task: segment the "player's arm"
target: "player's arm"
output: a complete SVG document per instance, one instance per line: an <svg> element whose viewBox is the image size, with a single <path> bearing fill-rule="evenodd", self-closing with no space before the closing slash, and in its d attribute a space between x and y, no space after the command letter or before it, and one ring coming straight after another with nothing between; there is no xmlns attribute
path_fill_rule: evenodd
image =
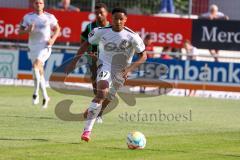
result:
<svg viewBox="0 0 240 160"><path fill-rule="evenodd" d="M138 53L138 57L137 61L136 61L126 68L124 69L123 73L123 77L126 79L129 73L131 72L146 61L147 57L147 55L146 51L142 51L144 52Z"/></svg>
<svg viewBox="0 0 240 160"><path fill-rule="evenodd" d="M140 37L139 35L135 35L134 38L134 48L136 52L139 55L137 60L129 66L128 67L124 69L123 73L123 77L126 79L129 73L131 72L140 65L145 62L147 58L147 54L145 50L145 46L143 41Z"/></svg>
<svg viewBox="0 0 240 160"><path fill-rule="evenodd" d="M77 63L83 54L87 51L88 47L92 44L95 44L99 42L100 37L97 29L93 30L93 31L89 33L88 37L88 41L83 41L85 42L81 43L81 45L77 53L74 57L73 59L67 67L66 72L69 73L73 70L74 70Z"/></svg>
<svg viewBox="0 0 240 160"><path fill-rule="evenodd" d="M20 25L20 27L18 33L18 34L22 35L20 34L25 34L29 33L33 31L35 27L35 24L34 23L30 24L29 24L27 20L27 16L24 16L24 17Z"/></svg>
<svg viewBox="0 0 240 160"><path fill-rule="evenodd" d="M49 41L48 40L48 45L51 46L54 44L60 32L60 27L58 23L53 27L52 26L53 33Z"/></svg>
<svg viewBox="0 0 240 160"><path fill-rule="evenodd" d="M77 62L78 62L81 57L87 50L90 44L88 41L84 41L81 45L80 48L79 48L77 53L73 58L69 64L65 69L65 72L68 73L72 72L76 67Z"/></svg>
<svg viewBox="0 0 240 160"><path fill-rule="evenodd" d="M77 53L74 57L72 61L73 64L76 64L81 57L87 50L90 44L88 41L84 41L81 45Z"/></svg>
<svg viewBox="0 0 240 160"><path fill-rule="evenodd" d="M81 44L86 41L88 41L88 36L90 32L92 24L91 23L87 25L85 29L82 33L80 39L80 44ZM91 51L93 50L89 50L88 53L91 58L96 60L97 58L98 57L94 54L95 53Z"/></svg>
<svg viewBox="0 0 240 160"><path fill-rule="evenodd" d="M59 35L60 31L60 27L58 23L58 21L54 15L51 15L49 18L51 30L53 31L53 33L50 39L48 40L47 44L48 46L52 46L55 42L57 38Z"/></svg>
<svg viewBox="0 0 240 160"><path fill-rule="evenodd" d="M32 24L27 27L23 26L20 26L18 34L19 33L20 35L23 34L29 33L33 31L35 26L36 25Z"/></svg>
<svg viewBox="0 0 240 160"><path fill-rule="evenodd" d="M76 63L80 58L87 50L90 45L94 44L98 44L100 39L100 32L96 27L93 31L88 34L88 36L87 40L83 41L81 44L81 46L78 51L73 61Z"/></svg>
<svg viewBox="0 0 240 160"><path fill-rule="evenodd" d="M88 41L88 36L92 29L91 30L91 26L94 24L91 23L87 25L85 29L81 34L80 39L80 44L81 44L86 41ZM93 52L90 50L89 49L88 53L91 57L95 59L96 58L97 58L94 53L95 52Z"/></svg>

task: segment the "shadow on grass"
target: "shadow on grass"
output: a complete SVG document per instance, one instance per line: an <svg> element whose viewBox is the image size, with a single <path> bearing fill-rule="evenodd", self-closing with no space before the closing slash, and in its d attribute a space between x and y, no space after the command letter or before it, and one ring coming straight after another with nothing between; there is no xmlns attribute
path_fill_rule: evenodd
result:
<svg viewBox="0 0 240 160"><path fill-rule="evenodd" d="M76 145L83 144L80 142L75 142L71 143L67 143L67 144Z"/></svg>
<svg viewBox="0 0 240 160"><path fill-rule="evenodd" d="M240 157L239 153L238 155L234 154L215 154L219 156L230 157L228 158L232 157L237 158L237 157L240 158Z"/></svg>
<svg viewBox="0 0 240 160"><path fill-rule="evenodd" d="M56 120L56 118L50 117L34 117L26 116L22 116L12 115L14 116L8 115L0 115L0 117L5 117L16 118L20 118L33 119L52 119Z"/></svg>
<svg viewBox="0 0 240 160"><path fill-rule="evenodd" d="M167 150L157 149L145 148L142 150L146 151L161 152L172 152L185 153L189 153L187 151L181 150ZM131 150L127 148L127 145L126 148L114 147L104 147L104 149L119 150L126 150L124 151L129 150Z"/></svg>
<svg viewBox="0 0 240 160"><path fill-rule="evenodd" d="M16 138L0 138L0 141L36 141L43 142L47 142L50 140L46 139L30 139Z"/></svg>

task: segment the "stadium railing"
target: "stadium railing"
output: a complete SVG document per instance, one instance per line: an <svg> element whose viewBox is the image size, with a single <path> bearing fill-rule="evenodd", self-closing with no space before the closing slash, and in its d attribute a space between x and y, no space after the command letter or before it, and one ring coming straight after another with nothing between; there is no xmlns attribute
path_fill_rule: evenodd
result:
<svg viewBox="0 0 240 160"><path fill-rule="evenodd" d="M231 62L240 63L240 55L238 51L220 51L220 54L214 56L219 58L220 62ZM11 49L27 49L28 47L27 43L5 42L0 42L0 48ZM196 54L198 62L199 61L203 60L206 61L213 61L214 58L211 54L210 56L209 50L205 49L199 49L199 53L197 54ZM69 50L76 53L79 48L80 47L68 45L54 45L53 48L53 50L60 50L64 49L65 50ZM181 56L182 58L180 59L185 60L188 55L183 51L181 52L171 52L167 53L168 55L173 57L177 57ZM155 58L159 58L161 54L162 47L157 46L153 47L155 48L154 51L148 53L151 53L155 55Z"/></svg>

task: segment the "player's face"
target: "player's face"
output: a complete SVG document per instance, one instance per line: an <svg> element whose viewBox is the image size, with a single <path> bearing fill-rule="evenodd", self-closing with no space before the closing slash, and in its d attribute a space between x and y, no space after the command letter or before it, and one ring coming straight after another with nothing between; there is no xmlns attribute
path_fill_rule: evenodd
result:
<svg viewBox="0 0 240 160"><path fill-rule="evenodd" d="M104 8L100 8L95 10L96 19L98 22L102 22L108 19L107 18L108 13L106 9Z"/></svg>
<svg viewBox="0 0 240 160"><path fill-rule="evenodd" d="M114 31L121 31L124 27L127 20L127 16L123 13L119 12L117 12L113 14L112 17L112 26Z"/></svg>
<svg viewBox="0 0 240 160"><path fill-rule="evenodd" d="M33 5L35 10L38 11L43 11L44 7L44 0L35 0Z"/></svg>

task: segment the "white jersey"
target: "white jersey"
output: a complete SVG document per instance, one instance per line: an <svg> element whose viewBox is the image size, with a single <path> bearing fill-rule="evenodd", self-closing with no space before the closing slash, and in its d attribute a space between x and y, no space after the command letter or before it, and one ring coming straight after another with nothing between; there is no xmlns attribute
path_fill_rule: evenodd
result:
<svg viewBox="0 0 240 160"><path fill-rule="evenodd" d="M201 17L206 18L210 18L211 14L210 12L206 12L208 13L203 13L201 16ZM220 12L217 12L216 17L217 18L223 18L225 16L224 13Z"/></svg>
<svg viewBox="0 0 240 160"><path fill-rule="evenodd" d="M34 23L35 25L35 27L32 33L29 34L29 46L40 45L46 45L47 41L50 39L51 35L51 28L52 28L58 24L57 20L54 15L51 14L46 12L43 12L43 14L39 15L33 12L26 14L23 19L21 26L26 27Z"/></svg>
<svg viewBox="0 0 240 160"><path fill-rule="evenodd" d="M103 65L112 66L117 66L117 68L121 67L121 68L125 67L130 63L131 63L134 53L140 53L144 51L145 50L145 46L143 42L143 41L138 34L129 29L130 28L124 27L123 31L117 32L113 31L111 25L110 27L96 28L91 32L89 33L88 38L89 43L94 44L99 44L99 60Z"/></svg>

